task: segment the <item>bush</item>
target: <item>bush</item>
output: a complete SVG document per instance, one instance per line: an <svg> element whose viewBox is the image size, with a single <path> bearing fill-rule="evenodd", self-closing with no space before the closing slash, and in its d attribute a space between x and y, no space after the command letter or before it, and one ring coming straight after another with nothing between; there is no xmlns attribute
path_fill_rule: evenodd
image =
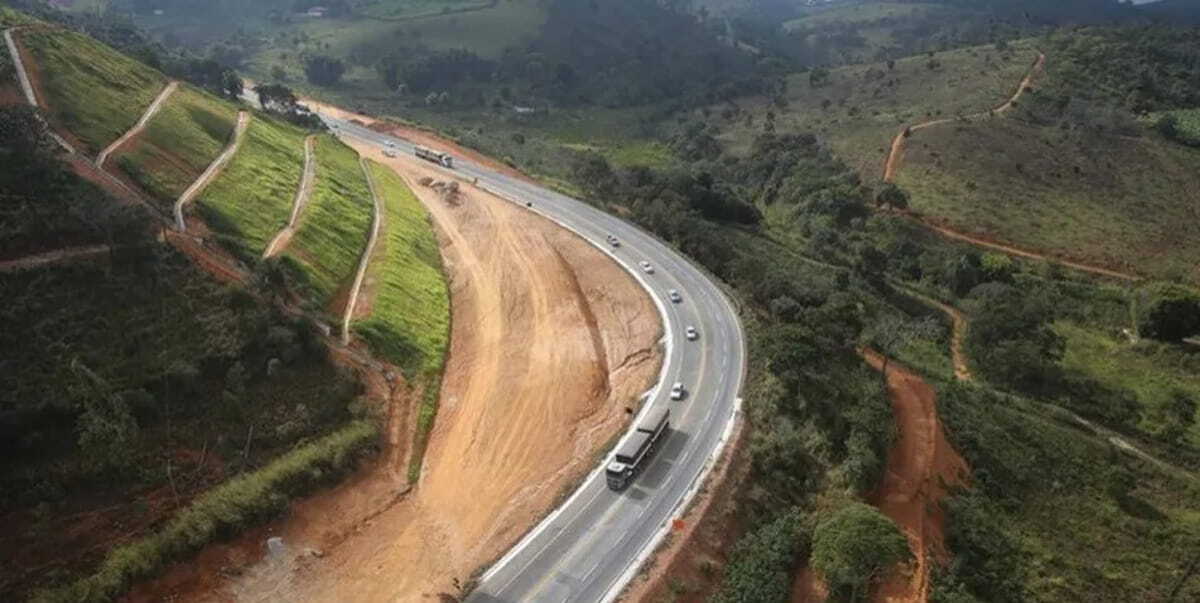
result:
<svg viewBox="0 0 1200 603"><path fill-rule="evenodd" d="M810 533L804 523L805 518L798 508L792 508L780 517L745 536L737 544L731 554L730 561L719 591L712 598L713 603L755 603L784 602L789 599L792 579L791 574L799 553L809 548Z"/></svg>
<svg viewBox="0 0 1200 603"><path fill-rule="evenodd" d="M891 520L872 507L861 503L853 503L835 512L827 519L818 525L813 536L811 564L824 578L833 594L843 596L852 601L862 600L869 592L871 584L881 577L884 571L897 563L910 561L912 555L905 537Z"/></svg>
<svg viewBox="0 0 1200 603"><path fill-rule="evenodd" d="M1162 341L1177 342L1194 335L1200 334L1200 294L1185 287L1168 283L1158 283L1148 286L1142 293L1139 308L1138 325L1141 335Z"/></svg>
<svg viewBox="0 0 1200 603"><path fill-rule="evenodd" d="M170 520L160 531L110 551L95 573L62 588L41 592L33 598L37 601L109 601L123 593L133 581L148 577L169 563L195 551L218 538L226 538L283 510L290 499L305 493L351 470L356 460L376 444L378 430L374 422L354 421L331 435L302 446L279 458L260 470L235 477L204 494Z"/></svg>

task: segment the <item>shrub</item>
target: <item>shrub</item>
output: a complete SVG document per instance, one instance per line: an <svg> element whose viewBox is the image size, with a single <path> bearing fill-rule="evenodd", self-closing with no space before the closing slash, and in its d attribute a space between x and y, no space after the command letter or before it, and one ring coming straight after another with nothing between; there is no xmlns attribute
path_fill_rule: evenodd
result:
<svg viewBox="0 0 1200 603"><path fill-rule="evenodd" d="M291 498L305 493L352 469L356 460L375 445L378 431L374 422L354 421L336 432L295 449L260 470L235 477L204 494L170 520L160 531L110 551L95 573L64 587L39 593L33 599L37 601L109 601L120 595L134 581L148 577L169 563L195 551L216 539L228 537L283 510Z"/></svg>
<svg viewBox="0 0 1200 603"><path fill-rule="evenodd" d="M1139 309L1138 324L1141 335L1162 341L1177 342L1194 335L1200 334L1200 294L1185 287L1168 283L1156 283L1147 287L1142 293Z"/></svg>
<svg viewBox="0 0 1200 603"><path fill-rule="evenodd" d="M880 577L885 570L897 563L910 561L911 555L907 540L894 523L874 508L861 503L853 503L835 512L827 519L818 525L813 535L811 565L820 572L835 595L841 595L853 601L860 600L866 596L872 583Z"/></svg>
<svg viewBox="0 0 1200 603"><path fill-rule="evenodd" d="M715 603L754 603L785 602L789 598L791 586L791 573L799 553L808 549L809 534L804 523L804 515L795 507L773 521L764 525L741 539L733 550L726 573L719 590L711 600Z"/></svg>

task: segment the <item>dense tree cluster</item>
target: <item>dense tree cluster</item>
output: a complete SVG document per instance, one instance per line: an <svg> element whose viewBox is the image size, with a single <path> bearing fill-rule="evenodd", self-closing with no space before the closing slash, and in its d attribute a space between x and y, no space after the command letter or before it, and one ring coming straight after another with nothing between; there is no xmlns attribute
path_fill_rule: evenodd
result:
<svg viewBox="0 0 1200 603"><path fill-rule="evenodd" d="M850 503L834 512L817 526L812 537L812 555L809 563L821 574L834 597L849 601L865 601L873 584L883 578L885 572L898 563L908 562L912 557L907 540L894 523L875 508L861 503Z"/></svg>

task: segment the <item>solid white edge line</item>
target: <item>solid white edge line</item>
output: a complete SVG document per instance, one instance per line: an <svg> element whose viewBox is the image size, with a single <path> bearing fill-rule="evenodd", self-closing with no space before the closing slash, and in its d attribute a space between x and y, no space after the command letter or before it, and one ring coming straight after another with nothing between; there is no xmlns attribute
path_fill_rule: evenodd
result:
<svg viewBox="0 0 1200 603"><path fill-rule="evenodd" d="M641 273L603 246L572 227L538 209L525 205L497 187L480 180L477 185L484 190L536 213L578 236L607 255L634 277L651 296L663 319L666 350L659 380L643 397L654 399L663 384L673 351L671 324L662 300L654 294ZM572 495L533 528L509 551L480 576L481 582L491 579L549 527L565 509L571 505L591 480L595 479L607 464L608 453L603 462L590 473ZM735 395L729 419L718 443L688 489L673 507L668 519L672 519L680 509L688 504L705 481L723 452L736 425L743 401L739 394L744 376L740 371L734 389ZM602 603L610 603L616 599L667 535L671 524L669 520L664 522L602 598ZM737 313L725 294L718 290L719 296L735 321L739 321ZM628 438L650 407L645 405L621 441ZM745 359L745 338L740 336L743 364ZM710 279L700 271L701 276L711 283ZM583 203L572 198L572 202Z"/></svg>

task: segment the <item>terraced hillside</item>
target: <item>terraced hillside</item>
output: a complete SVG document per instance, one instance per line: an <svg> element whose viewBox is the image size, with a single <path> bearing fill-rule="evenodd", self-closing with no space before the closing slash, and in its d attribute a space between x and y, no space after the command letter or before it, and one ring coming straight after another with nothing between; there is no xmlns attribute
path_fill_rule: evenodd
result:
<svg viewBox="0 0 1200 603"><path fill-rule="evenodd" d="M144 132L133 139L113 155L113 161L127 176L155 199L168 205L172 203L199 177L230 141L237 118L237 108L231 103L220 99L189 85L184 85L166 101L160 112L149 121Z"/></svg>
<svg viewBox="0 0 1200 603"><path fill-rule="evenodd" d="M83 152L93 155L118 138L134 125L166 83L166 78L154 69L131 59L82 34L44 26L35 26L17 31L16 37L34 63L27 67L35 72L40 103L47 107L52 123L71 134L80 144Z"/></svg>
<svg viewBox="0 0 1200 603"><path fill-rule="evenodd" d="M299 289L323 308L335 313L340 311L338 295L345 293L366 245L372 216L371 195L356 152L329 135L323 135L317 141L315 190L295 235L282 257Z"/></svg>
<svg viewBox="0 0 1200 603"><path fill-rule="evenodd" d="M226 168L202 193L197 202L201 214L210 228L242 259L258 258L275 235L288 221L304 167L305 132L292 125L258 115L248 127L242 146Z"/></svg>
<svg viewBox="0 0 1200 603"><path fill-rule="evenodd" d="M352 323L354 331L364 338L375 354L403 368L407 377L427 377L440 373L449 337L449 299L437 243L433 235L428 213L402 179L392 169L368 161L377 192L382 198L384 209L384 229L367 273L368 285L373 291L369 314Z"/></svg>

